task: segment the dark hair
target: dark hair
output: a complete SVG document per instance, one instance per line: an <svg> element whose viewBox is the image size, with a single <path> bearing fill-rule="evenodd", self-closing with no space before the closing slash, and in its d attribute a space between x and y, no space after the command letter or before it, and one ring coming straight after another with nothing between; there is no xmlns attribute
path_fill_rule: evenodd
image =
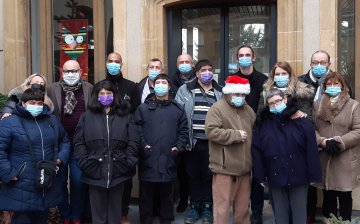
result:
<svg viewBox="0 0 360 224"><path fill-rule="evenodd" d="M171 84L172 85L170 80L168 76L166 75L168 74L162 73L160 74L154 79L154 83L159 79L163 79L167 80L168 83L170 88L171 88Z"/></svg>
<svg viewBox="0 0 360 224"><path fill-rule="evenodd" d="M236 54L236 58L238 59L239 50L243 48L249 48L250 49L252 53L252 57L254 57L255 54L253 48L249 45L245 45L247 44L243 45L242 45L237 49Z"/></svg>
<svg viewBox="0 0 360 224"><path fill-rule="evenodd" d="M87 106L89 110L95 113L102 113L103 111L103 107L98 100L98 96L99 92L103 89L113 92L113 102L111 105L111 111L119 115L125 115L129 113L130 109L130 103L123 99L121 99L115 90L113 83L107 80L103 80L95 84L93 89Z"/></svg>
<svg viewBox="0 0 360 224"><path fill-rule="evenodd" d="M329 72L331 73L327 74L323 82L322 91L321 89L322 94L324 94L326 89L326 83L330 80L336 80L340 82L342 86L341 90L347 93L349 92L349 89L343 77L340 73L336 72Z"/></svg>
<svg viewBox="0 0 360 224"><path fill-rule="evenodd" d="M204 66L211 66L213 69L213 64L209 61L211 60L205 59L201 59L203 60L200 60L196 63L195 68L196 71L198 71Z"/></svg>
<svg viewBox="0 0 360 224"><path fill-rule="evenodd" d="M24 91L21 96L21 101L25 103L28 101L33 100L40 101L44 101L45 97L45 93L41 89L35 88L29 88Z"/></svg>

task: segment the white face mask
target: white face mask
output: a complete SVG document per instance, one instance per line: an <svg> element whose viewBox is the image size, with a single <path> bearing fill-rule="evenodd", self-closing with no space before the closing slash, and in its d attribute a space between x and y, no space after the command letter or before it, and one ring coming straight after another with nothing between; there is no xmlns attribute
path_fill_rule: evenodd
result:
<svg viewBox="0 0 360 224"><path fill-rule="evenodd" d="M76 85L80 80L80 72L70 72L66 73L63 73L63 80L67 85L72 86Z"/></svg>

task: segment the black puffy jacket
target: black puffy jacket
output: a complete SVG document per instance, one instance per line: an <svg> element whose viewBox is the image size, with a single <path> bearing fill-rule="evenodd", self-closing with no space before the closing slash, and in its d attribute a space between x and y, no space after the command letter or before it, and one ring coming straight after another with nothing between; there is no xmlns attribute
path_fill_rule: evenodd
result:
<svg viewBox="0 0 360 224"><path fill-rule="evenodd" d="M113 187L132 177L133 173L132 171L137 162L138 138L136 131L136 127L132 121L131 115L120 116L110 112L109 114L87 111L81 116L75 132L74 141L75 158L79 167L83 172L81 180L90 185L108 188Z"/></svg>

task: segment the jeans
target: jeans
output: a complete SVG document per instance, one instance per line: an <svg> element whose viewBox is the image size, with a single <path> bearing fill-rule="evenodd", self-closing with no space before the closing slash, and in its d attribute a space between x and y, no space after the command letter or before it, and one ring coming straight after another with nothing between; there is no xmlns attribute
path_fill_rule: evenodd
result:
<svg viewBox="0 0 360 224"><path fill-rule="evenodd" d="M80 169L77 165L75 160L73 150L72 150L69 161L69 166L62 172L64 182L63 184L64 192L66 192L66 195L63 200L59 206L60 213L63 218L74 220L75 219L81 219L85 209L85 206L88 201L88 185L81 182L80 178L81 178L82 171ZM70 182L70 204L69 201L69 196L67 182L67 180L68 168L70 170L69 176Z"/></svg>
<svg viewBox="0 0 360 224"><path fill-rule="evenodd" d="M33 223L40 224L46 224L47 222L48 214L48 210L44 210L46 211L39 211L21 212L19 211L15 212L12 218L12 224L35 224Z"/></svg>

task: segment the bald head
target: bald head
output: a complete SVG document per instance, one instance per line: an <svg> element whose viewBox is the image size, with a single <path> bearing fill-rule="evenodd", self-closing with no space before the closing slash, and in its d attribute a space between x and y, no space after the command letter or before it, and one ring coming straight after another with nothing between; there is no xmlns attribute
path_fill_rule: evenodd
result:
<svg viewBox="0 0 360 224"><path fill-rule="evenodd" d="M63 70L79 70L80 68L80 67L79 63L75 60L70 60L66 61L63 65Z"/></svg>
<svg viewBox="0 0 360 224"><path fill-rule="evenodd" d="M109 54L107 58L107 63L111 63L113 62L117 63L122 64L122 58L120 54L115 52L113 52Z"/></svg>

